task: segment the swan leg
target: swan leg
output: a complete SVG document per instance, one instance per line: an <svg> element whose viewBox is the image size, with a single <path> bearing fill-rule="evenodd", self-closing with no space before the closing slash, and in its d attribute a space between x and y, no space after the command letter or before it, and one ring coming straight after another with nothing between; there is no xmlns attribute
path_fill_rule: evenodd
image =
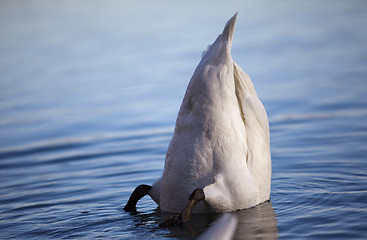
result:
<svg viewBox="0 0 367 240"><path fill-rule="evenodd" d="M194 208L200 201L205 199L205 195L203 189L195 189L189 198L189 202L183 210L179 215L175 215L168 219L162 222L159 226L165 228L180 225L189 221L190 221L191 215Z"/></svg>
<svg viewBox="0 0 367 240"><path fill-rule="evenodd" d="M133 192L130 197L125 207L124 208L125 211L130 212L136 210L136 205L139 200L146 195L147 195L152 188L151 186L147 185L139 185Z"/></svg>

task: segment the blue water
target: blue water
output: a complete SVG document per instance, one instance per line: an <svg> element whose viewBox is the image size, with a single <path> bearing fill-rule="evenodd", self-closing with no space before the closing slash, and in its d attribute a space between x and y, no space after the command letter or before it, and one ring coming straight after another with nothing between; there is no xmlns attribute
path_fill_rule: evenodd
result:
<svg viewBox="0 0 367 240"><path fill-rule="evenodd" d="M124 213L123 207L134 188L141 183L152 184L162 173L166 149L172 135L176 116L189 79L200 59L201 53L219 34L228 18L239 10L232 52L233 58L251 77L269 115L273 167L271 201L249 209L236 212L239 223L234 239L367 239L367 3L363 1L244 1L209 2L135 1L20 1L6 0L0 2L0 239L91 239L95 238L118 239L188 239L198 237L219 215L198 215L193 217L191 224L182 228L160 229L157 225L169 215L159 212L155 203L147 196L138 203L138 213Z"/></svg>

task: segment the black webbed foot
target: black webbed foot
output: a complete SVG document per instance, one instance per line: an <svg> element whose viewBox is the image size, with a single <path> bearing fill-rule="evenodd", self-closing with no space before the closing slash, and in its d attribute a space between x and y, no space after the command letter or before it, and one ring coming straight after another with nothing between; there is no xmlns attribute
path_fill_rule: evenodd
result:
<svg viewBox="0 0 367 240"><path fill-rule="evenodd" d="M183 225L182 218L181 220L180 215L174 215L172 216L168 219L167 219L160 224L159 227L163 228L167 228L181 225L182 223Z"/></svg>
<svg viewBox="0 0 367 240"><path fill-rule="evenodd" d="M159 226L163 228L165 228L177 226L190 221L191 215L194 208L197 204L200 201L205 199L205 195L203 190L201 189L195 189L189 198L189 202L188 204L179 215L175 215L168 219L162 222Z"/></svg>
<svg viewBox="0 0 367 240"><path fill-rule="evenodd" d="M139 185L133 192L130 197L127 203L124 208L125 211L130 212L135 211L137 202L143 197L148 194L152 187L148 185Z"/></svg>

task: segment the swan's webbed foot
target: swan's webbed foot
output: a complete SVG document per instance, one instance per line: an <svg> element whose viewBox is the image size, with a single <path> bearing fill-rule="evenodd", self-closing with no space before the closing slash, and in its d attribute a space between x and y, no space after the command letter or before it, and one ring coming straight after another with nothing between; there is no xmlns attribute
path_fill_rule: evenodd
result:
<svg viewBox="0 0 367 240"><path fill-rule="evenodd" d="M183 224L182 220L180 215L174 215L172 216L168 219L167 219L160 224L159 227L163 228L167 228L177 226Z"/></svg>
<svg viewBox="0 0 367 240"><path fill-rule="evenodd" d="M162 222L159 226L165 228L177 226L187 222L190 221L191 216L193 209L197 204L200 201L205 199L205 195L203 189L195 189L189 198L189 202L188 204L179 215L175 215L168 219Z"/></svg>
<svg viewBox="0 0 367 240"><path fill-rule="evenodd" d="M152 187L148 185L139 185L133 192L130 197L125 207L124 208L125 211L130 212L136 210L136 205L139 200L143 197L148 194Z"/></svg>

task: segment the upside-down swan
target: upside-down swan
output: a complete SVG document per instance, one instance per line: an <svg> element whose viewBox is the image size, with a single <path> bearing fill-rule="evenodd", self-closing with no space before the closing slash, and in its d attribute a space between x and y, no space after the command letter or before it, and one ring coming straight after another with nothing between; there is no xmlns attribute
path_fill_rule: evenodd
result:
<svg viewBox="0 0 367 240"><path fill-rule="evenodd" d="M135 209L137 201L147 194L157 203L162 211L181 214L164 222L160 226L170 226L189 221L191 213L225 212L252 207L269 199L271 184L271 162L269 129L268 118L264 107L257 95L251 79L233 60L231 56L232 39L237 16L237 12L226 24L223 31L205 52L190 81L179 111L173 136L167 151L163 174L152 186L141 185L135 189L124 209L129 212Z"/></svg>

